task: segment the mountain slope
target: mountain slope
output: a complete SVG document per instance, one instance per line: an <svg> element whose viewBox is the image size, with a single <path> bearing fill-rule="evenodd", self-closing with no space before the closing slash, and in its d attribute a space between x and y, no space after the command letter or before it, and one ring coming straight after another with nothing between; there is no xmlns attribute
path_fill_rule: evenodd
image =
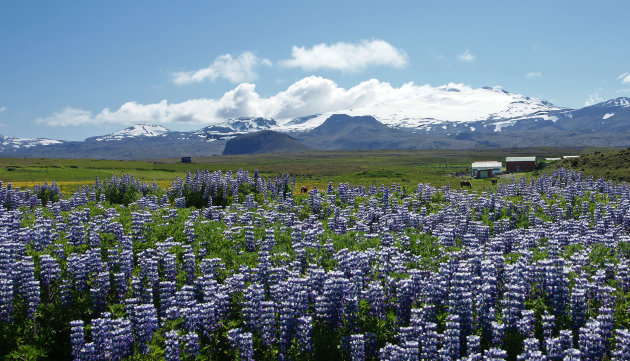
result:
<svg viewBox="0 0 630 361"><path fill-rule="evenodd" d="M440 135L436 136L421 135L400 129L394 129L381 123L371 116L351 116L344 114L333 114L323 124L308 132L293 134L300 141L314 148L329 150L337 149L341 150L362 149L414 149L437 148L459 148L472 147L474 142L451 139Z"/></svg>
<svg viewBox="0 0 630 361"><path fill-rule="evenodd" d="M309 151L313 149L299 142L293 138L285 134L269 130L265 130L236 137L227 141L223 153L224 155L245 154L274 153L292 153Z"/></svg>
<svg viewBox="0 0 630 361"><path fill-rule="evenodd" d="M188 156L203 156L220 154L224 147L226 140L211 139L188 132L179 132L171 131L164 127L157 125L138 124L107 135L88 138L83 141L48 141L46 146L39 145L33 146L22 146L14 149L10 152L6 151L0 151L0 156L7 156L57 158L85 158L108 159L119 159L123 160ZM42 140L29 140L33 142Z"/></svg>
<svg viewBox="0 0 630 361"><path fill-rule="evenodd" d="M630 132L630 98L624 97L614 99L585 107L571 112L557 123L565 130L572 130L596 132Z"/></svg>
<svg viewBox="0 0 630 361"><path fill-rule="evenodd" d="M86 141L113 141L126 139L130 139L142 137L152 137L163 136L171 131L160 125L137 124L130 127L124 129L104 136L87 138Z"/></svg>
<svg viewBox="0 0 630 361"><path fill-rule="evenodd" d="M544 171L562 168L569 168L583 172L585 176L603 177L607 179L615 179L630 182L630 148L601 152L597 151L590 154L583 154L578 158L574 158L564 159L550 163Z"/></svg>
<svg viewBox="0 0 630 361"><path fill-rule="evenodd" d="M274 129L278 128L278 124L274 119L270 119L259 117L242 117L235 119L229 119L221 123L205 127L197 131L191 132L195 135L209 139L222 139L227 140L237 136L258 131Z"/></svg>
<svg viewBox="0 0 630 361"><path fill-rule="evenodd" d="M400 137L404 137L407 134L399 130L390 128L379 122L373 116L351 116L344 114L333 114L324 123L307 133L302 135L298 138L311 146L321 149L375 149L379 148L384 149L390 147L395 140L399 147L401 143Z"/></svg>

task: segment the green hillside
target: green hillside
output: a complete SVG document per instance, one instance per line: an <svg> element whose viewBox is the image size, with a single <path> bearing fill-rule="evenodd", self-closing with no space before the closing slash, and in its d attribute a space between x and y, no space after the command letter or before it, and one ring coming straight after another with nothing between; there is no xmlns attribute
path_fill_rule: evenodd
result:
<svg viewBox="0 0 630 361"><path fill-rule="evenodd" d="M595 177L602 177L613 180L617 179L630 182L630 147L622 150L598 151L588 154L583 154L578 158L572 158L555 161L547 166L545 170L551 170L559 168L571 168L582 172L586 175L591 175Z"/></svg>

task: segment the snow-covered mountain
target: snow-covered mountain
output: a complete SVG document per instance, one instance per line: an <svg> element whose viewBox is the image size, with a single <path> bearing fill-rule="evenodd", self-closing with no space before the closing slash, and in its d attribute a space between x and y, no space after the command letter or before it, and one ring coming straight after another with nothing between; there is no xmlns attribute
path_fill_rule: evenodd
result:
<svg viewBox="0 0 630 361"><path fill-rule="evenodd" d="M227 140L239 135L265 130L275 130L279 128L278 124L275 120L261 117L242 117L235 119L229 119L224 122L218 124L205 127L197 131L194 131L193 134L210 139L222 139Z"/></svg>
<svg viewBox="0 0 630 361"><path fill-rule="evenodd" d="M417 92L406 98L386 99L359 107L334 112L325 113L278 120L261 117L245 117L230 119L193 131L172 131L160 125L137 124L110 134L88 138L80 142L0 136L0 156L65 157L128 159L207 155L220 154L229 139L246 134L266 130L288 133L313 148L326 149L353 149L358 146L373 149L380 147L413 149L417 147L426 148L530 146L627 146L630 142L630 98L622 97L578 109L561 108L543 100L510 93L499 88L472 88L455 84L441 87L437 96L433 88L430 97L418 96ZM335 121L334 127L318 128L330 119Z"/></svg>
<svg viewBox="0 0 630 361"><path fill-rule="evenodd" d="M630 98L626 97L618 97L620 98L610 99L610 100L595 104L589 107L596 108L629 108L630 106Z"/></svg>
<svg viewBox="0 0 630 361"><path fill-rule="evenodd" d="M42 138L23 138L0 135L0 152L10 152L27 149L39 146L47 146L55 144L60 144L64 142L52 139Z"/></svg>
<svg viewBox="0 0 630 361"><path fill-rule="evenodd" d="M132 126L113 133L107 135L90 138L87 139L101 142L102 141L115 141L125 139L135 138L142 137L153 137L162 136L171 131L160 125L137 124Z"/></svg>
<svg viewBox="0 0 630 361"><path fill-rule="evenodd" d="M435 88L426 95L410 93L408 97L393 99L386 99L357 108L341 109L309 117L302 117L303 121L292 120L281 122L277 130L292 132L308 131L320 125L333 114L345 114L355 116L371 115L380 122L390 127L428 133L452 134L461 131L476 131L484 129L495 131L514 125L519 119L534 115L551 120L556 112L570 110L558 107L546 101L518 94L514 94L497 87L472 88L459 84L449 84L438 88L439 92L435 93Z"/></svg>

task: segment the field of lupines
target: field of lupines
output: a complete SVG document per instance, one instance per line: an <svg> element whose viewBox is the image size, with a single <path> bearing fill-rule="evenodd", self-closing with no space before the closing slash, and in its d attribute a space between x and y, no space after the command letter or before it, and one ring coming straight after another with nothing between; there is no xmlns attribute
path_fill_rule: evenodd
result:
<svg viewBox="0 0 630 361"><path fill-rule="evenodd" d="M503 182L480 193L419 183L415 190L399 186L330 185L324 190L312 190L305 196L292 194L296 180L288 175L268 180L241 170L236 173L200 172L175 180L167 190L125 176L98 181L64 200L54 183L24 191L0 184L0 359L115 360L125 359L220 360L630 360L630 268L630 189L627 184L589 178L565 169L529 181Z"/></svg>

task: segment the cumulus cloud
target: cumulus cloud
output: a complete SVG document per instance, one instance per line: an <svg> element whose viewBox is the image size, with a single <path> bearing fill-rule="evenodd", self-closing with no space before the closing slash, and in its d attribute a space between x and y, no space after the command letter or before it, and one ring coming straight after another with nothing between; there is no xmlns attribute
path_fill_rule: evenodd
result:
<svg viewBox="0 0 630 361"><path fill-rule="evenodd" d="M586 106L588 106L596 104L604 101L604 100L599 94L599 90L590 94L584 104Z"/></svg>
<svg viewBox="0 0 630 361"><path fill-rule="evenodd" d="M387 66L395 68L401 68L407 65L407 55L403 50L396 48L384 40L375 39L373 40L362 40L358 43L352 43L340 42L328 45L324 43L318 44L310 48L293 46L292 51L292 58L281 61L282 66L293 68L300 68L305 71L311 71L321 69L330 69L342 71L353 72L359 71L370 66Z"/></svg>
<svg viewBox="0 0 630 361"><path fill-rule="evenodd" d="M630 84L630 73L624 73L619 76L616 78L620 80L622 84Z"/></svg>
<svg viewBox="0 0 630 361"><path fill-rule="evenodd" d="M457 58L461 61L469 63L473 63L475 60L476 58L477 57L468 50L465 50L465 51L457 56Z"/></svg>
<svg viewBox="0 0 630 361"><path fill-rule="evenodd" d="M542 72L530 72L526 74L527 78L542 78Z"/></svg>
<svg viewBox="0 0 630 361"><path fill-rule="evenodd" d="M257 57L252 52L244 52L235 58L230 54L219 55L209 66L195 71L177 72L173 74L173 82L178 85L184 85L193 83L197 83L209 80L214 82L217 78L222 78L234 83L251 81L257 78L256 68L262 65L267 66L271 66L271 62L267 59Z"/></svg>
<svg viewBox="0 0 630 361"><path fill-rule="evenodd" d="M256 90L256 85L249 83L242 83L217 98L204 98L192 99L179 103L170 103L165 100L152 104L140 104L136 102L128 102L113 110L107 108L95 114L89 111L68 107L48 117L38 119L38 122L53 126L70 126L90 124L114 124L127 125L139 123L206 125L218 124L230 118L245 116L257 116L273 118L282 123L297 117L314 114L323 114L331 112L342 112L354 115L373 115L381 117L396 117L433 118L454 121L462 121L485 118L489 115L506 109L514 100L514 96L492 88L472 88L462 84L449 84L437 87L407 83L395 88L389 83L373 79L362 82L350 88L342 88L332 80L316 76L308 76L292 84L286 89L267 97L261 96Z"/></svg>
<svg viewBox="0 0 630 361"><path fill-rule="evenodd" d="M85 110L75 108L71 107L65 107L60 111L55 113L51 116L44 118L37 119L38 122L53 126L74 126L94 123L92 116L92 112Z"/></svg>

